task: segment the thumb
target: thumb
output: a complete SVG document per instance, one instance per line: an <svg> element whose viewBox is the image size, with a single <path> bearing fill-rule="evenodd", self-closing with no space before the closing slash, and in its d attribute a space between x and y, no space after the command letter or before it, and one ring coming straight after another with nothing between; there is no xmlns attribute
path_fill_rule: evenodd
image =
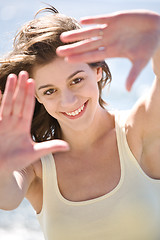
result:
<svg viewBox="0 0 160 240"><path fill-rule="evenodd" d="M134 62L133 63L132 67L127 78L126 83L126 88L129 92L131 90L133 83L134 83L141 72L146 65L147 63L147 61L143 59L144 60L140 59L142 60L138 60Z"/></svg>
<svg viewBox="0 0 160 240"><path fill-rule="evenodd" d="M49 140L51 141L40 142L42 143L37 143L34 145L34 149L36 154L38 158L43 156L52 152L53 153L58 152L67 151L69 150L69 146L67 142L60 140Z"/></svg>

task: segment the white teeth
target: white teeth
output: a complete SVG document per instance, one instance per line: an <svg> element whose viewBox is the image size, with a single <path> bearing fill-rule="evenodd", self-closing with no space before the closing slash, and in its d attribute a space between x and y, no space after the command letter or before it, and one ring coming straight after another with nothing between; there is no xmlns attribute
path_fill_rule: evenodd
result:
<svg viewBox="0 0 160 240"><path fill-rule="evenodd" d="M79 114L84 108L84 104L83 106L73 112L68 113L67 111L66 114L70 116L75 116Z"/></svg>

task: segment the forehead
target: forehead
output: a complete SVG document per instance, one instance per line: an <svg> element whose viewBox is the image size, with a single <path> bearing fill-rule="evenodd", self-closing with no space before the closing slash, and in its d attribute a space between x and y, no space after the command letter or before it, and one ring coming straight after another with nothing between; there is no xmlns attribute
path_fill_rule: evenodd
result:
<svg viewBox="0 0 160 240"><path fill-rule="evenodd" d="M87 74L91 74L93 71L93 69L86 63L77 63L75 64L66 62L63 58L57 58L55 59L49 63L44 65L38 65L35 67L34 68L32 74L35 81L49 80L51 78L57 79L58 80L63 78L67 78L75 72L77 71L77 72L81 70Z"/></svg>

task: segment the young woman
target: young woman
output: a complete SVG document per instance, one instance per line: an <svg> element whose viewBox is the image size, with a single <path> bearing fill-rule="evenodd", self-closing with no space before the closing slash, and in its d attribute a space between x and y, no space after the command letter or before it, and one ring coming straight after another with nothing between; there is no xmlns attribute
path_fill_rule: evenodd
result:
<svg viewBox="0 0 160 240"><path fill-rule="evenodd" d="M118 13L108 16L84 20L83 23L99 23L103 25L83 30L75 20L60 14L52 7L47 9L52 13L35 19L24 26L15 38L13 51L2 62L0 69L0 83L2 94L0 116L0 208L8 210L16 208L26 196L36 211L46 239L51 240L77 239L81 240L96 239L129 240L149 239L156 240L160 238L160 230L159 226L160 216L160 165L159 160L160 138L160 112L159 108L160 94L160 72L159 68L160 52L160 18L158 14L146 11L139 11ZM128 112L110 112L105 109L103 100L101 96L102 89L111 79L111 74L103 58L114 57L127 57L134 63L128 79L127 86L128 90L141 70L152 57L153 61L153 67L156 77L149 94L143 98ZM74 32L62 34L64 32L77 29L81 29ZM66 46L62 41L75 43ZM36 99L34 108L34 95Z"/></svg>

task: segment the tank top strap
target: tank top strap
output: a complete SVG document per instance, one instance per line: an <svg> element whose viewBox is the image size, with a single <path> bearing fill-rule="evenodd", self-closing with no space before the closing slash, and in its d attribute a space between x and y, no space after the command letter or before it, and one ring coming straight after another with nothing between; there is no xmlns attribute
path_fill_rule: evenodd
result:
<svg viewBox="0 0 160 240"><path fill-rule="evenodd" d="M129 110L124 110L126 111L115 111L115 127L118 128L120 127L122 130L125 126L126 120L129 113Z"/></svg>
<svg viewBox="0 0 160 240"><path fill-rule="evenodd" d="M41 212L37 215L38 218L44 214L45 211L46 213L46 207L50 206L50 205L55 198L56 184L55 185L56 177L56 172L54 159L52 153L46 155L42 157L41 158L42 167L43 185L43 203Z"/></svg>
<svg viewBox="0 0 160 240"><path fill-rule="evenodd" d="M54 159L52 153L51 153L49 154L48 154L42 157L41 158L42 165L43 177L45 180L45 181L49 182L48 181L53 183L53 182L49 180L54 180L56 176L55 170L55 166Z"/></svg>
<svg viewBox="0 0 160 240"><path fill-rule="evenodd" d="M129 178L132 176L136 175L138 172L144 175L144 173L133 154L128 144L128 143L125 130L125 125L129 112L130 111L120 111L115 113L115 123L117 139L117 142L119 154L120 159L124 167L125 171L125 178Z"/></svg>
<svg viewBox="0 0 160 240"><path fill-rule="evenodd" d="M123 150L129 147L128 146L126 139L125 128L126 119L128 114L128 111L116 111L115 114L115 126L117 139L118 149L120 157L122 157L124 155L124 151Z"/></svg>
<svg viewBox="0 0 160 240"><path fill-rule="evenodd" d="M130 172L131 168L133 171L133 165L138 165L137 161L133 155L130 149L127 141L125 129L125 125L129 111L117 111L115 114L115 124L117 140L118 150L121 163L122 166L123 164L125 171L125 175Z"/></svg>

